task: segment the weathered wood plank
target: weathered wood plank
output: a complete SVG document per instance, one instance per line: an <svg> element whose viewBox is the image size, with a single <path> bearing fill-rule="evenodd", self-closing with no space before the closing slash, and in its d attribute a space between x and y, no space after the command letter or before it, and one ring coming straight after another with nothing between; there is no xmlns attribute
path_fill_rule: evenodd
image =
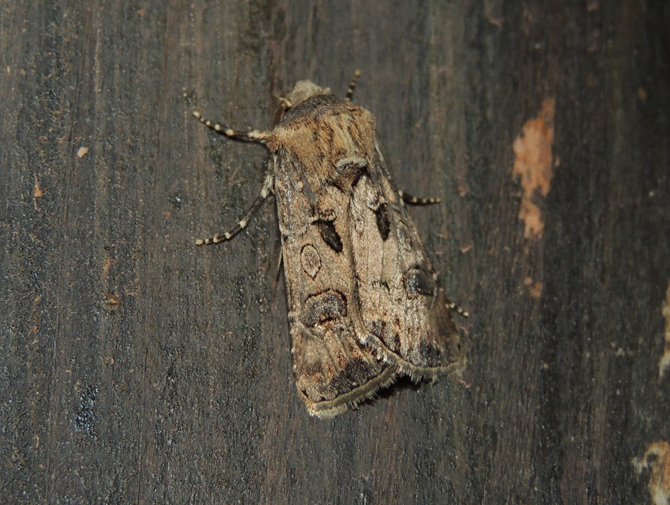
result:
<svg viewBox="0 0 670 505"><path fill-rule="evenodd" d="M669 441L669 377L658 378L665 323L661 311L670 279L669 17L663 2L448 3L444 2L146 2L140 5L111 1L88 3L41 0L0 6L0 237L0 300L3 351L0 355L0 469L5 499L13 503L648 503L649 469L638 475L633 464L653 441ZM262 149L216 137L191 117L193 107L240 128L269 126L276 95L307 77L342 94L356 68L363 70L355 100L375 113L398 183L413 194L443 197L443 205L411 211L448 293L474 315L459 322L469 349L469 388L452 379L417 388L405 383L357 411L326 421L309 418L293 387L283 278L274 284L279 245L274 206L270 202L238 238L217 248L195 249L193 240L233 225L261 186L265 156ZM525 124L528 156L555 134L547 195L531 194L543 224L542 232L526 237L519 213L526 188L512 174Z"/></svg>

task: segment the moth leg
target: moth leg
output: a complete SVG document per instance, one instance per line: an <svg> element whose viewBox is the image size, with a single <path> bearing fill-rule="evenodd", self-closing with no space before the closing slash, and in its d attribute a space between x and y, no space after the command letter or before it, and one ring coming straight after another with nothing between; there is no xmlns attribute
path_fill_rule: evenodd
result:
<svg viewBox="0 0 670 505"><path fill-rule="evenodd" d="M354 91L359 77L360 77L361 73L359 70L356 70L349 84L349 87L346 93L346 99L350 101L351 99L352 101Z"/></svg>
<svg viewBox="0 0 670 505"><path fill-rule="evenodd" d="M271 134L269 131L255 130L244 132L238 131L224 125L224 126L217 123L213 123L205 118L197 111L193 111L193 116L198 119L201 123L219 133L229 138L250 142L260 143L265 145L267 140Z"/></svg>
<svg viewBox="0 0 670 505"><path fill-rule="evenodd" d="M422 198L416 197L405 192L401 190L398 190L398 194L405 203L412 205L425 205L436 204L441 202L441 198Z"/></svg>
<svg viewBox="0 0 670 505"><path fill-rule="evenodd" d="M213 237L205 239L199 239L195 241L197 246L216 244L229 240L246 227L252 216L256 213L263 203L272 192L273 178L272 174L268 173L264 182L261 192L256 198L241 220L230 230L222 234L218 234Z"/></svg>
<svg viewBox="0 0 670 505"><path fill-rule="evenodd" d="M456 312L462 316L466 318L470 317L469 316L469 312L465 311L464 309L452 302L447 299L446 300L446 306L447 308Z"/></svg>

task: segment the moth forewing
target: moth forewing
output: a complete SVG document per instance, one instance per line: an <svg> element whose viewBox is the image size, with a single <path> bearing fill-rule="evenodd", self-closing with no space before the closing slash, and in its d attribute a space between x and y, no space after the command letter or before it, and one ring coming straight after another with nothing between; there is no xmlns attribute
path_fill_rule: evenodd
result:
<svg viewBox="0 0 670 505"><path fill-rule="evenodd" d="M413 223L400 199L399 194L389 177L382 175L378 184L369 177L363 175L353 191L351 207L362 223L351 232L352 250L355 261L361 312L370 345L382 349L396 358L401 372L409 375L416 380L446 373L463 366L463 358L459 336L450 314L436 275ZM377 175L387 172L381 152L378 148L371 172Z"/></svg>
<svg viewBox="0 0 670 505"><path fill-rule="evenodd" d="M331 417L355 406L404 375L420 380L460 370L465 362L458 334L436 275L416 230L403 204L403 199L413 203L430 203L435 201L405 197L394 185L377 136L374 115L350 101L356 75L344 100L308 81L299 81L292 92L281 100L281 109L275 116L276 123L272 131L239 132L206 121L196 114L203 123L228 137L262 143L271 151L268 174L258 202L269 196L271 184L276 198L286 283L292 343L293 367L298 391L311 415ZM229 232L197 243L203 245L229 239L234 233ZM256 203L232 231L238 231L246 226L251 213L261 204Z"/></svg>

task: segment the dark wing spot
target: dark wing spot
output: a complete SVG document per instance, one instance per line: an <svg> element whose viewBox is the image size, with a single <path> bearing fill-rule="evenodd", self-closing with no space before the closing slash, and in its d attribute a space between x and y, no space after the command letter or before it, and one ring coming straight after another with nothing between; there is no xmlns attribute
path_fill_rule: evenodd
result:
<svg viewBox="0 0 670 505"><path fill-rule="evenodd" d="M309 297L306 301L303 321L305 325L309 327L335 320L341 320L347 316L347 303L346 298L343 294L333 290L328 290Z"/></svg>
<svg viewBox="0 0 670 505"><path fill-rule="evenodd" d="M403 275L403 279L406 291L409 298L416 298L421 295L429 296L434 294L435 290L435 282L429 273L417 266L407 269Z"/></svg>
<svg viewBox="0 0 670 505"><path fill-rule="evenodd" d="M388 239L390 230L390 218L389 214L388 205L385 203L380 205L375 212L377 225L380 235L383 241L385 241Z"/></svg>
<svg viewBox="0 0 670 505"><path fill-rule="evenodd" d="M333 222L331 221L317 220L315 223L319 231L321 236L326 244L333 250L337 253L341 253L343 249L342 241L336 230Z"/></svg>
<svg viewBox="0 0 670 505"><path fill-rule="evenodd" d="M333 377L329 386L335 390L338 396L350 392L353 387L366 383L373 377L378 374L376 362L371 363L362 359L346 359L341 369L340 373Z"/></svg>

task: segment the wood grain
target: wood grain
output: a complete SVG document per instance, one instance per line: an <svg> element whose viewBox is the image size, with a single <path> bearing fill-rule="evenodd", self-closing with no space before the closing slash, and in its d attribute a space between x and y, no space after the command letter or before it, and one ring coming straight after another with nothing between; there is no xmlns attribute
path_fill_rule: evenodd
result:
<svg viewBox="0 0 670 505"><path fill-rule="evenodd" d="M670 440L670 377L658 378L665 323L661 312L670 280L670 66L670 13L663 2L438 2L287 2L35 1L0 5L0 331L0 478L7 503L520 503L651 504L647 488L650 470L638 474L633 463L651 443ZM468 352L469 385L451 379L418 388L406 383L352 413L326 421L310 418L294 390L283 277L275 284L279 245L274 205L270 202L235 240L214 248L195 248L194 240L229 228L261 188L265 155L262 149L217 137L190 116L193 109L238 128L270 126L275 96L289 91L296 80L308 78L343 95L355 68L363 71L354 100L374 113L399 184L413 195L442 197L442 205L411 211L448 295L472 313L471 319L459 321ZM544 227L541 233L527 238L519 214L525 186L513 177L514 143L549 98L554 100L552 162L548 193L532 195Z"/></svg>

